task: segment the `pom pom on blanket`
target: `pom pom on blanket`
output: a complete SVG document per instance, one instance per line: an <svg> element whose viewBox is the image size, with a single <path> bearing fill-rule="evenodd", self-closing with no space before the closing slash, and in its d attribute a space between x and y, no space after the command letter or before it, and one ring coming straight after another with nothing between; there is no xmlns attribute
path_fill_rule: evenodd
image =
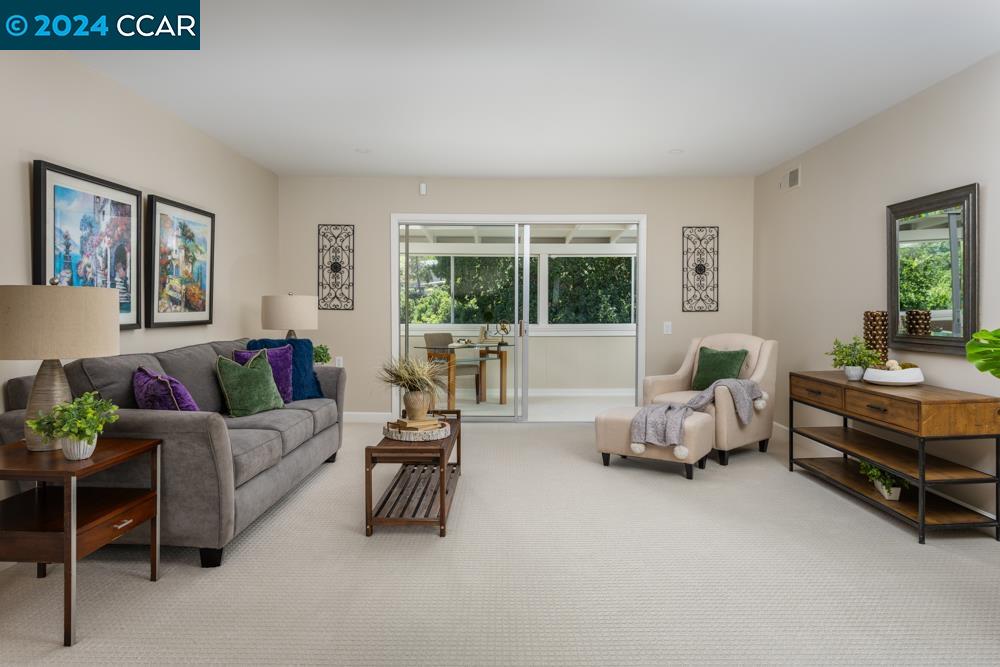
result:
<svg viewBox="0 0 1000 667"><path fill-rule="evenodd" d="M646 449L646 445L644 443L634 442L630 445L630 450L636 454L641 454L645 453Z"/></svg>
<svg viewBox="0 0 1000 667"><path fill-rule="evenodd" d="M688 448L682 445L676 445L674 448L673 453L676 458L683 460L687 458L690 452L689 452ZM646 446L644 443L632 442L630 446L631 451L640 455L646 452Z"/></svg>
<svg viewBox="0 0 1000 667"><path fill-rule="evenodd" d="M760 411L764 410L767 405L767 401L769 400L769 396L767 392L762 392L761 396L753 401L753 405L756 411Z"/></svg>

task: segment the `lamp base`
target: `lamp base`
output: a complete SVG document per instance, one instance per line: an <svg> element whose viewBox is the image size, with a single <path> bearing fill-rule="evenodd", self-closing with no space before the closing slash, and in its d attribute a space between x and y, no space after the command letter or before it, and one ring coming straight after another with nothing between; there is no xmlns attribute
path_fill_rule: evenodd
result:
<svg viewBox="0 0 1000 667"><path fill-rule="evenodd" d="M55 405L72 401L72 395L66 374L60 361L52 359L43 361L35 377L26 407L25 414L26 419L37 417L39 413L49 412ZM26 446L29 451L53 451L62 449L61 441L57 438L47 442L39 435L32 431L25 425L24 431Z"/></svg>
<svg viewBox="0 0 1000 667"><path fill-rule="evenodd" d="M286 333L286 339L296 339L297 337L295 330L291 329L289 329Z"/></svg>

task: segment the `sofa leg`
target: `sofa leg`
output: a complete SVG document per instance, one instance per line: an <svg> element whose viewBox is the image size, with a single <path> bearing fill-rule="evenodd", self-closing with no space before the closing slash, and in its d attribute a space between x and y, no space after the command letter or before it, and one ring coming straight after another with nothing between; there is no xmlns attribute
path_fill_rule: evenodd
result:
<svg viewBox="0 0 1000 667"><path fill-rule="evenodd" d="M766 439L759 441L758 445L759 447L759 451L763 453L766 453L768 448L769 440L770 439Z"/></svg>
<svg viewBox="0 0 1000 667"><path fill-rule="evenodd" d="M685 473L685 477L689 480L693 479L694 473L694 465L685 463L684 465Z"/></svg>
<svg viewBox="0 0 1000 667"><path fill-rule="evenodd" d="M605 466L609 466L610 464L610 454L608 453L601 453L603 462L604 467Z"/></svg>
<svg viewBox="0 0 1000 667"><path fill-rule="evenodd" d="M223 551L222 547L218 549L206 548L199 548L201 564L201 568L211 568L218 567L222 564Z"/></svg>
<svg viewBox="0 0 1000 667"><path fill-rule="evenodd" d="M627 461L628 457L629 456L624 455L620 455L622 459L626 459Z"/></svg>
<svg viewBox="0 0 1000 667"><path fill-rule="evenodd" d="M333 463L336 461L337 453L335 452L334 454L324 461L324 463Z"/></svg>
<svg viewBox="0 0 1000 667"><path fill-rule="evenodd" d="M719 464L723 466L727 466L729 461L729 452L724 450L718 450L718 456Z"/></svg>
<svg viewBox="0 0 1000 667"><path fill-rule="evenodd" d="M698 460L697 465L699 469L705 469L707 463L708 457L707 453L705 456Z"/></svg>

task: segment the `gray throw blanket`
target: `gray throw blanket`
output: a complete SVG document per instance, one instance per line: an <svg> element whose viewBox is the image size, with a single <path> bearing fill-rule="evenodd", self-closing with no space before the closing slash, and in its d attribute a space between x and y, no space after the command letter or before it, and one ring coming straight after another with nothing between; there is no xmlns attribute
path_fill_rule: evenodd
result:
<svg viewBox="0 0 1000 667"><path fill-rule="evenodd" d="M631 443L647 443L662 446L683 446L683 425L687 417L694 411L703 411L706 406L714 402L715 387L723 386L728 388L733 397L736 413L741 424L746 425L752 420L756 400L763 400L757 409L763 409L767 396L756 381L744 379L723 379L715 382L683 404L675 402L651 405L641 408L631 422ZM686 458L686 453L678 458Z"/></svg>

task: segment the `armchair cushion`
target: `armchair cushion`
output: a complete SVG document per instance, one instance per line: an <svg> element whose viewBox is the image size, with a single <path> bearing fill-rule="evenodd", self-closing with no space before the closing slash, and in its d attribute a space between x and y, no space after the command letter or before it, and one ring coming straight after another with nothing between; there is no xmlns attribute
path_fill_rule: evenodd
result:
<svg viewBox="0 0 1000 667"><path fill-rule="evenodd" d="M745 349L727 351L717 350L706 347L700 347L698 365L692 385L693 389L700 391L706 389L714 382L721 379L738 378L748 353Z"/></svg>

